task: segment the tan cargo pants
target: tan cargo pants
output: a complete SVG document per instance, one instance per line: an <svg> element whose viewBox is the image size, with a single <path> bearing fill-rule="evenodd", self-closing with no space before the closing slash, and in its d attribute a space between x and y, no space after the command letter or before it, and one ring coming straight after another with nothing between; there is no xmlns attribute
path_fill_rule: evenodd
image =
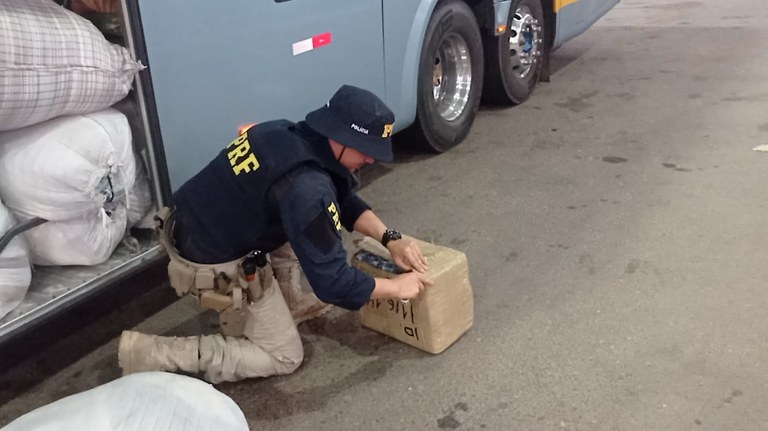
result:
<svg viewBox="0 0 768 431"><path fill-rule="evenodd" d="M303 361L303 346L292 316L274 276L273 264L281 277L289 273L299 276L299 263L291 247L287 243L270 254L271 264L258 268L254 277L247 277L240 266L242 259L220 264L205 265L191 262L181 257L173 246L170 233L173 220L171 214L160 212L162 221L159 225L161 242L171 258L168 269L170 284L180 296L190 294L197 297L202 307L216 310L219 314L222 334L199 336L199 369L205 373L205 379L212 383L292 373Z"/></svg>
<svg viewBox="0 0 768 431"><path fill-rule="evenodd" d="M218 334L200 337L200 371L204 372L205 380L214 383L226 381L237 381L245 378L262 377L291 373L298 368L303 359L303 346L294 322L277 284L273 283L264 293L261 299L248 305L245 310L245 320L243 336L239 337L226 336Z"/></svg>

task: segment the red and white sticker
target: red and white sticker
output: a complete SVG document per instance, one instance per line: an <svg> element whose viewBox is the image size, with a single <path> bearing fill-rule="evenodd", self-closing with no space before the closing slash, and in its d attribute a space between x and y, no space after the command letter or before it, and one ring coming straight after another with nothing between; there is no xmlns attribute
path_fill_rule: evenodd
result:
<svg viewBox="0 0 768 431"><path fill-rule="evenodd" d="M312 50L329 44L332 42L332 36L330 32L327 32L322 34L316 35L310 38L292 44L293 51L293 55L295 56Z"/></svg>

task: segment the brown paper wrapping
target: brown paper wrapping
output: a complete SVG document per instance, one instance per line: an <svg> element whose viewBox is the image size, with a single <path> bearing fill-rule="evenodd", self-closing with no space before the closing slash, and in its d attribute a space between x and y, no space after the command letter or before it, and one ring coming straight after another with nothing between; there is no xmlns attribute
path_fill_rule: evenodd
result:
<svg viewBox="0 0 768 431"><path fill-rule="evenodd" d="M398 299L375 299L368 302L359 312L362 325L425 351L436 354L442 352L460 338L473 324L473 295L469 279L467 258L463 252L409 238L417 242L429 262L429 269L426 275L435 282L426 288L418 297L405 305ZM391 261L391 256L385 248L370 238L365 238L357 243L359 248L385 258ZM367 263L358 260L353 256L351 264L375 277L391 278L397 275L379 269Z"/></svg>

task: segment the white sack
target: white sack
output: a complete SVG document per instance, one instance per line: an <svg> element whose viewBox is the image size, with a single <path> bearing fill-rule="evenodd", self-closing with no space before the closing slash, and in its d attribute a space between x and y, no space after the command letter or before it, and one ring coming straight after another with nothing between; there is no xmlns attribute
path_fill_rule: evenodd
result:
<svg viewBox="0 0 768 431"><path fill-rule="evenodd" d="M43 265L90 265L103 262L109 257L124 235L127 223L125 207L127 191L133 187L136 175L130 128L124 115L112 108L98 112L84 115L60 117L40 124L17 130L0 133L0 193L9 209L20 218L27 219L39 217L50 221L25 233L29 244L32 263Z"/></svg>
<svg viewBox="0 0 768 431"><path fill-rule="evenodd" d="M248 431L248 425L242 412L232 399L217 390L211 385L191 377L161 372L143 372L129 375L81 393L67 397L32 411L6 426L2 431L57 431L61 430L138 431Z"/></svg>
<svg viewBox="0 0 768 431"><path fill-rule="evenodd" d="M93 265L101 263L108 259L125 235L127 224L126 208L121 201L110 211L102 209L93 215L85 218L48 222L27 231L24 235L30 247L30 258L33 264L45 266L66 265Z"/></svg>
<svg viewBox="0 0 768 431"><path fill-rule="evenodd" d="M16 236L0 253L0 319L19 305L25 296L31 281L31 272L27 250L23 236ZM0 201L0 238L15 225L15 220L11 214Z"/></svg>
<svg viewBox="0 0 768 431"><path fill-rule="evenodd" d="M124 115L113 109L107 109L102 111L84 115L61 117L31 127L0 133L0 194L10 210L21 217L39 217L49 220L66 220L94 215L109 200L132 187L135 176L135 165L130 128Z"/></svg>
<svg viewBox="0 0 768 431"><path fill-rule="evenodd" d="M0 92L0 131L14 129L38 123L58 116L92 112L106 108L125 97L130 90L135 74L144 67L132 59L129 51L123 47L108 42L92 23L80 16L59 6L53 0L1 0L0 5Z"/></svg>

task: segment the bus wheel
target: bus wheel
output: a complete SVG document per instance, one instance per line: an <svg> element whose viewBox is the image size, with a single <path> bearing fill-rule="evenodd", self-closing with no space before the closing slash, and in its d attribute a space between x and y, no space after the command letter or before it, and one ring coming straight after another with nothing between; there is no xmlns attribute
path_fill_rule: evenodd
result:
<svg viewBox="0 0 768 431"><path fill-rule="evenodd" d="M459 144L467 136L475 117L480 101L483 77L483 48L479 28L473 12L463 1L449 0L440 3L433 14L427 28L419 66L417 104L417 119L409 134L437 152L443 152Z"/></svg>
<svg viewBox="0 0 768 431"><path fill-rule="evenodd" d="M502 105L519 104L527 100L532 93L541 73L544 53L544 16L540 0L517 0L513 3L506 33L499 36L490 35L486 42L486 83L483 96L484 102Z"/></svg>

